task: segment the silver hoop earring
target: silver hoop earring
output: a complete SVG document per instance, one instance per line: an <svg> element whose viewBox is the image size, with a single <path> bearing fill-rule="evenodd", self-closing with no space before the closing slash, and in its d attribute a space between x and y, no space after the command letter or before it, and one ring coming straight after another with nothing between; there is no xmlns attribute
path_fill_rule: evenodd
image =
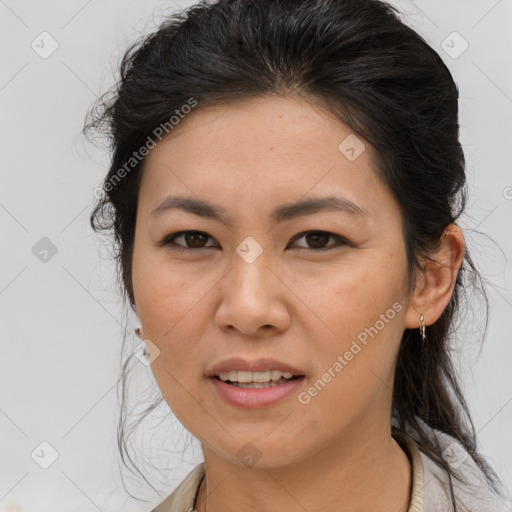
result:
<svg viewBox="0 0 512 512"><path fill-rule="evenodd" d="M426 338L424 321L424 317L425 316L421 315L420 320L420 332L422 340L422 342L426 342Z"/></svg>

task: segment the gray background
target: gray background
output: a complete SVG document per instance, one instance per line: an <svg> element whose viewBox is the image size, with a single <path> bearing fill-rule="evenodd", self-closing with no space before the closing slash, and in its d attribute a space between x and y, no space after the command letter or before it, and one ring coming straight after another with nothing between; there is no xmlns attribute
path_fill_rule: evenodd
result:
<svg viewBox="0 0 512 512"><path fill-rule="evenodd" d="M87 223L96 189L108 164L107 154L87 143L80 135L84 117L93 100L113 83L113 75L123 50L142 33L150 29L168 12L191 3L91 0L42 1L0 0L1 65L0 69L1 153L0 222L2 237L0 275L1 346L0 371L0 511L145 511L161 501L202 458L197 440L191 440L164 406L141 428L138 444L146 456L162 462L168 470L158 474L139 462L163 495L159 497L124 473L130 491L151 500L147 503L135 501L122 489L115 435L118 411L116 385L119 374L122 314L110 259ZM512 0L409 1L394 2L408 22L442 55L460 89L461 138L466 156L470 195L467 215L460 222L474 257L490 284L491 322L482 352L471 321L462 326L460 344L464 349L459 365L483 452L510 488L512 484L512 328L511 265L506 256L512 254L512 142ZM132 396L156 390L151 371L140 365ZM56 52L44 59L30 46L34 40L41 52L52 48L44 30L59 44ZM470 46L455 58L444 51L447 43L460 53L462 41L452 34L456 30ZM53 450L41 442L49 443L59 456L47 470L39 466L49 461ZM131 315L128 326L131 330L138 322ZM150 426L164 418L158 431ZM158 449L163 443L169 455Z"/></svg>

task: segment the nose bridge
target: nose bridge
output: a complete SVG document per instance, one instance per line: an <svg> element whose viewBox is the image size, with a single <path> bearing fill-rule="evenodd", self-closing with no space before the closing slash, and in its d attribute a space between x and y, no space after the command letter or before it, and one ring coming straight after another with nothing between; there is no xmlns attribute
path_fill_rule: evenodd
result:
<svg viewBox="0 0 512 512"><path fill-rule="evenodd" d="M255 303L268 301L270 294L272 284L270 282L272 275L268 267L269 263L268 259L269 251L264 251L261 245L256 246L254 242L249 241L245 241L237 247L236 254L233 258L233 282L229 284L235 288L229 291L238 295L238 299Z"/></svg>
<svg viewBox="0 0 512 512"><path fill-rule="evenodd" d="M231 269L223 278L221 302L216 314L216 322L218 327L222 329L234 328L247 335L255 335L261 327L273 327L279 330L284 329L289 322L286 305L278 303L279 281L273 274L269 267L273 266L270 260L270 254L259 250L259 254L255 252L256 246L250 240L247 247L242 243L237 249L237 253L233 254Z"/></svg>

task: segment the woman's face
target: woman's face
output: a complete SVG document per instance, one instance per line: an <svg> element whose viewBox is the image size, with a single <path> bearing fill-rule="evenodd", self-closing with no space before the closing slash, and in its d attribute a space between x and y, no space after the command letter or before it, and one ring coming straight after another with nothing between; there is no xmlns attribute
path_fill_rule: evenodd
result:
<svg viewBox="0 0 512 512"><path fill-rule="evenodd" d="M341 445L358 447L366 440L389 434L394 362L406 321L409 303L406 256L399 205L373 170L374 150L354 137L351 131L311 99L265 97L194 110L149 153L140 189L133 257L133 289L143 335L161 350L151 367L165 400L183 425L202 442L203 450L239 466L255 460L260 467L276 467L303 461L327 449L331 452ZM217 377L224 361L235 357L246 361L247 367L236 361L230 369L294 369L294 374L304 376L285 384L252 390L221 382ZM189 199L189 208L172 207L169 197ZM234 379L258 379L259 374L227 374ZM188 230L202 233L179 235L172 241L170 235ZM326 198L337 198L329 203L313 206Z"/></svg>

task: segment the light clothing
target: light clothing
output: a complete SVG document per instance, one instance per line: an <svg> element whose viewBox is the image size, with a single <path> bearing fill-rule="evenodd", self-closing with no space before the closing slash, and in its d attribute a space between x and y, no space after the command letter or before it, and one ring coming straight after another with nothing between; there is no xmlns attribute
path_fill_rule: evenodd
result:
<svg viewBox="0 0 512 512"><path fill-rule="evenodd" d="M445 470L419 449L416 443L410 436L403 434L393 436L410 459L412 470L412 484L410 505L407 512L452 512L453 508L449 489L448 476ZM448 460L450 465L459 470L471 485L461 483L456 478L452 478L452 483L459 512L512 512L512 500L503 501L492 493L486 484L479 469L461 444L445 434L436 431L443 450L445 460ZM194 468L179 485L153 512L192 512L200 483L205 474L204 462Z"/></svg>

